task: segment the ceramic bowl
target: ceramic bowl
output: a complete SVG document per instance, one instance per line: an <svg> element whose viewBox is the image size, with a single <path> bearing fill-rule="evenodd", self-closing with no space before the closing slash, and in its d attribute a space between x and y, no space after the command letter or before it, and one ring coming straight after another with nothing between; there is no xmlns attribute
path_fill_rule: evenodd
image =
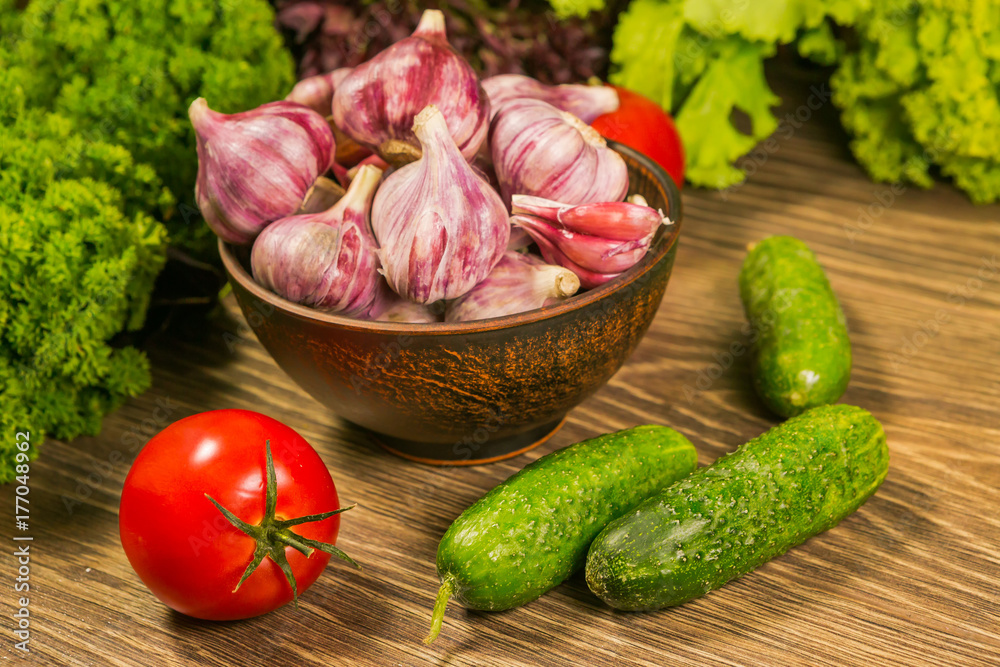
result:
<svg viewBox="0 0 1000 667"><path fill-rule="evenodd" d="M672 270L681 223L681 200L675 184L659 166L629 147L613 144L629 166L630 194L642 194L652 207L665 211L674 224L661 227L651 249L639 264L609 283L552 306L500 318L460 323L413 324L363 321L325 313L284 300L255 283L249 270L249 248L220 243L220 254L240 308L254 332L279 366L311 396L342 418L371 431L377 441L392 452L423 463L454 465L484 463L514 456L543 442L561 426L568 412L606 383L629 357L648 328L662 300Z"/></svg>

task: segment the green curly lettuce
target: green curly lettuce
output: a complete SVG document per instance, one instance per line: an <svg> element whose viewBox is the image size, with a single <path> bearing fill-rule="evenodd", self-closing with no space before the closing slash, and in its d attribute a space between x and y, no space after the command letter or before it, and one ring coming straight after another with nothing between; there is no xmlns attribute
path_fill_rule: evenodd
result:
<svg viewBox="0 0 1000 667"><path fill-rule="evenodd" d="M933 185L932 168L936 166L976 203L1000 201L1000 12L991 0L890 0L864 16L856 25L860 45L856 51L847 54L831 80L835 103L842 109L842 121L853 136L851 147L855 156L875 180L908 182L924 188Z"/></svg>
<svg viewBox="0 0 1000 667"><path fill-rule="evenodd" d="M732 164L778 127L771 108L780 101L765 81L762 62L775 53L777 45L790 43L803 36L802 54L829 62L843 49L830 30L829 22L850 23L868 6L868 0L764 0L752 3L746 0L633 0L615 30L611 59L616 68L611 81L651 97L674 114L685 146L687 179L696 184L724 189L743 180L745 174ZM738 129L733 120L735 110L749 116L749 127Z"/></svg>
<svg viewBox="0 0 1000 667"><path fill-rule="evenodd" d="M187 107L196 97L206 97L215 109L228 112L243 110L283 97L294 83L294 64L273 24L273 11L265 0L143 0L31 0L20 19L21 33L11 46L17 82L24 88L27 104L52 110L73 122L77 130L91 140L121 145L139 162L152 165L178 206L148 210L166 222L173 244L210 253L213 236L198 216L183 214L194 209L193 191L197 170L195 139L187 117Z"/></svg>
<svg viewBox="0 0 1000 667"><path fill-rule="evenodd" d="M611 80L653 98L674 114L686 149L688 179L695 184L723 188L741 182L745 176L733 163L778 126L769 108L779 102L765 81L761 64L782 44L794 44L800 54L825 65L839 65L831 80L834 102L842 111L842 122L853 136L850 148L875 180L907 182L929 188L935 167L978 203L1000 200L1000 15L995 0L763 0L633 0L616 28L611 59L617 68ZM846 43L836 37L832 25L853 26L854 36ZM749 117L749 126L736 129L734 111Z"/></svg>

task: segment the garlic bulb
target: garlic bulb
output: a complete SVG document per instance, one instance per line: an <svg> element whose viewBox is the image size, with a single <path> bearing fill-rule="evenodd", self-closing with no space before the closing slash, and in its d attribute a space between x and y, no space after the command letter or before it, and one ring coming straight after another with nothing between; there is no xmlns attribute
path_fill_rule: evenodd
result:
<svg viewBox="0 0 1000 667"><path fill-rule="evenodd" d="M544 101L523 98L509 101L499 109L491 125L489 141L494 166L505 202L510 202L513 194L532 195L570 204L622 201L628 189L627 167L622 157L609 147L598 132L571 114L559 110Z"/></svg>
<svg viewBox="0 0 1000 667"><path fill-rule="evenodd" d="M598 116L618 110L619 98L616 90L610 86L596 85L565 84L553 86L546 85L528 76L515 74L501 74L484 79L482 84L490 99L492 118L503 104L511 100L523 98L537 99L547 102L558 109L573 114L585 123L592 123Z"/></svg>
<svg viewBox="0 0 1000 667"><path fill-rule="evenodd" d="M386 49L367 62L355 68L336 88L333 99L333 119L339 129L359 143L377 152L390 163L399 166L420 157L420 145L412 130L415 116L428 105L435 105L444 116L451 135L465 158L471 160L486 137L489 123L489 100L473 69L447 42L443 12L436 10L426 10L413 34Z"/></svg>
<svg viewBox="0 0 1000 667"><path fill-rule="evenodd" d="M196 133L199 168L195 193L199 207L208 224L219 237L231 243L249 244L270 222L296 213L317 178L330 168L335 150L333 133L325 119L314 111L298 103L283 101L269 103L250 111L229 115L210 110L204 98L198 98L189 107L189 116Z"/></svg>
<svg viewBox="0 0 1000 667"><path fill-rule="evenodd" d="M335 89L352 70L352 68L344 67L325 74L308 77L296 83L284 100L300 103L316 111L325 117L332 114L332 100Z"/></svg>
<svg viewBox="0 0 1000 667"><path fill-rule="evenodd" d="M436 107L429 106L416 117L413 129L422 146L423 155L419 160L398 169L387 177L377 193L372 210L372 227L381 248L380 253L384 274L389 284L398 294L419 304L460 297L487 276L503 255L510 235L510 226L506 209L498 194L466 162L449 133L444 117Z"/></svg>
<svg viewBox="0 0 1000 667"><path fill-rule="evenodd" d="M298 215L282 219L268 226L255 241L251 255L251 267L254 278L258 283L291 301L321 309L356 316L369 310L377 296L380 282L378 271L377 244L369 229L368 215L382 172L374 166L366 166L360 170L344 196L330 209L321 213Z"/></svg>
<svg viewBox="0 0 1000 667"><path fill-rule="evenodd" d="M562 267L548 264L535 256L508 251L486 278L463 296L449 303L445 316L445 321L452 322L477 320L529 311L559 302L576 293L580 286L580 280L572 271Z"/></svg>

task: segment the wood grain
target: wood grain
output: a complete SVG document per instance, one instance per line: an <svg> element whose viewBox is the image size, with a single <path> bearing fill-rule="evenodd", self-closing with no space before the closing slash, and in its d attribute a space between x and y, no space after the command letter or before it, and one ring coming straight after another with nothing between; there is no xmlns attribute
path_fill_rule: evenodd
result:
<svg viewBox="0 0 1000 667"><path fill-rule="evenodd" d="M511 461L466 469L430 469L387 455L321 407L283 375L249 332L231 301L195 342L162 336L149 347L156 386L107 419L101 437L47 442L31 473L33 651L25 665L566 665L994 665L1000 663L1000 271L999 207L975 207L950 186L902 191L866 225L858 216L890 188L870 181L850 158L833 109L827 104L789 137L779 138L746 184L725 193L686 189L684 230L671 284L655 322L633 357L606 387L571 413L566 427L540 449ZM433 564L438 539L453 517L490 487L547 451L602 432L648 422L671 424L692 439L704 465L775 423L754 397L747 376L737 278L746 243L776 233L794 234L810 244L826 268L849 318L855 354L854 376L844 401L871 409L887 428L892 459L890 474L877 495L841 525L709 596L672 610L646 614L617 613L603 607L578 577L522 609L493 615L450 609L438 643L422 646L437 581ZM121 486L138 444L168 422L199 411L228 407L254 408L289 424L314 444L330 467L344 500L360 506L344 518L340 545L366 566L360 573L334 563L295 608L240 623L212 624L187 620L159 604L133 574L119 546L116 515ZM783 113L803 104L818 74L786 71L778 88L787 101ZM13 489L0 491L0 536L10 545ZM15 596L4 580L0 606L8 629ZM12 635L5 631L1 655L11 655ZM15 577L10 557L3 577Z"/></svg>

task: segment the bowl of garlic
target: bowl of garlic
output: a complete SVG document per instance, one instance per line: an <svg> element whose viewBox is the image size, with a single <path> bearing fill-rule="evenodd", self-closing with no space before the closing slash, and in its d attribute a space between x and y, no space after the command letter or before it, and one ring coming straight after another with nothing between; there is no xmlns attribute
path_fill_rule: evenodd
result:
<svg viewBox="0 0 1000 667"><path fill-rule="evenodd" d="M286 99L230 116L211 110L203 98L191 104L190 115L198 140L199 170L196 197L206 221L219 236L219 250L237 301L253 331L281 368L307 392L339 416L371 432L387 450L419 462L452 465L483 463L514 456L544 441L560 427L569 411L605 384L633 352L658 310L672 269L681 217L680 193L665 171L637 151L606 141L586 123L617 106L617 94L608 86L546 86L522 76L505 75L482 80L446 42L442 13L428 9L414 33L353 70L340 70L301 81Z"/></svg>

